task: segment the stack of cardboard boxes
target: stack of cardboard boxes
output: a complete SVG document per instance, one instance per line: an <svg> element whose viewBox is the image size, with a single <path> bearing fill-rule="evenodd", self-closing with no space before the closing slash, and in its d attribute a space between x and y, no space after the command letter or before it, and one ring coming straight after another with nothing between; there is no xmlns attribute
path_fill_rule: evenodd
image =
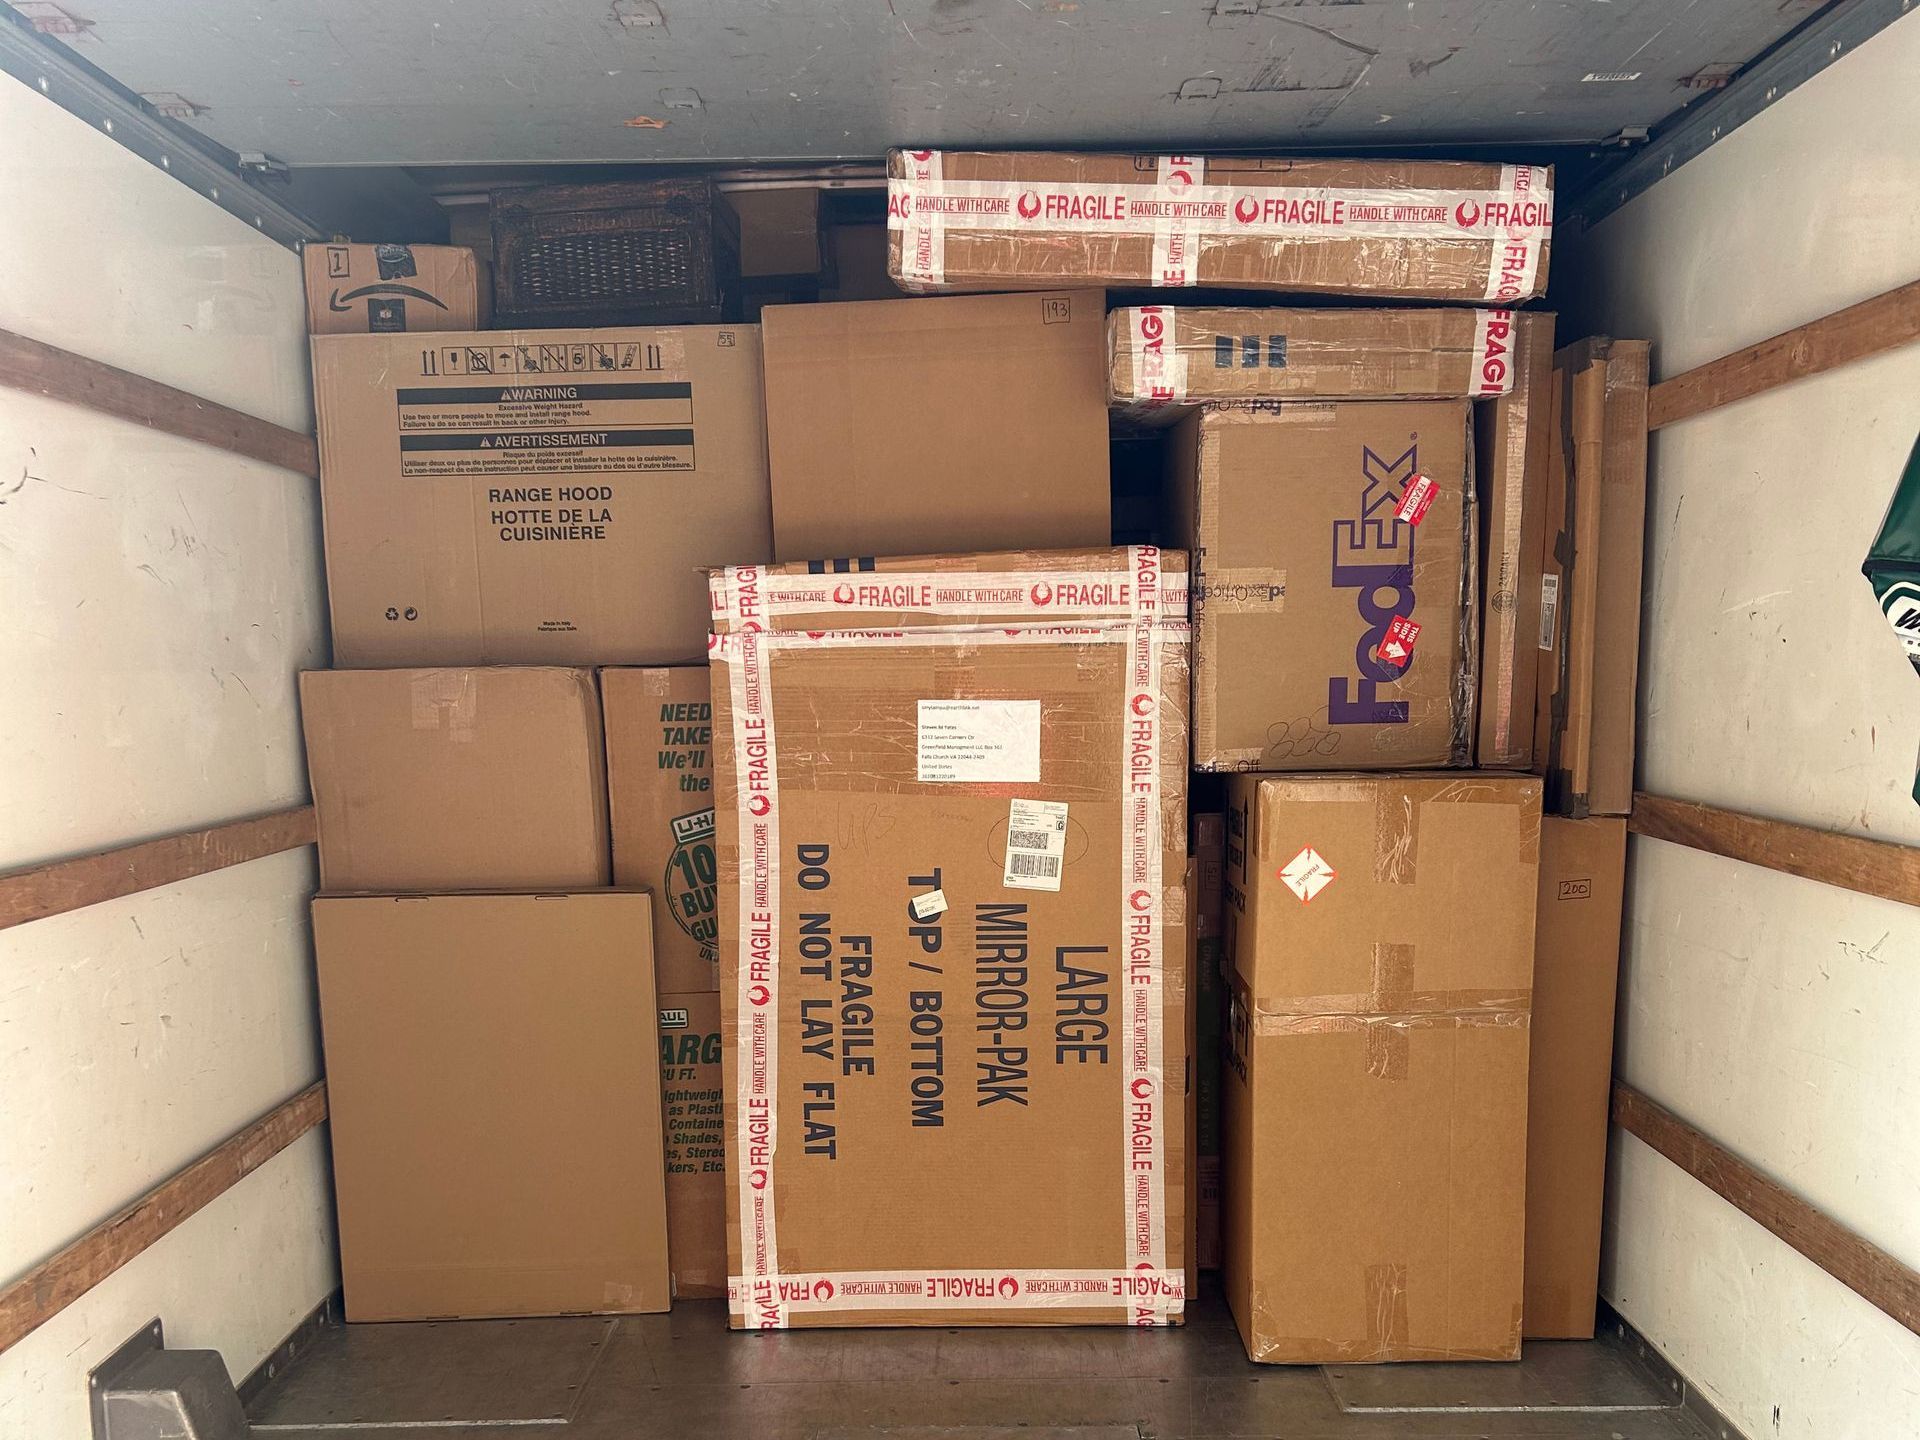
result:
<svg viewBox="0 0 1920 1440"><path fill-rule="evenodd" d="M1552 176L1540 167L916 152L891 159L890 271L905 290L1009 293L765 307L757 327L422 334L463 307L337 283L309 252L315 312L404 333L317 337L314 356L337 664L303 683L326 894L315 904L350 1317L656 1309L672 1297L725 1296L735 1327L1180 1322L1197 1267L1217 1267L1253 1358L1302 1361L1515 1355L1536 1272L1528 1221L1561 1238L1565 1206L1598 1216L1590 1101L1604 1081L1612 966L1593 923L1535 901L1538 888L1618 912L1619 822L1588 822L1563 864L1541 823L1542 793L1605 814L1608 743L1619 744L1618 657L1592 635L1633 527L1629 453L1559 443L1616 419L1554 380L1551 315L1512 309L1545 288ZM1238 287L1467 302L1452 309L1106 306L1106 284ZM1155 543L1115 546L1109 421L1153 433L1166 465ZM1536 1136L1562 1186L1536 1203L1527 1187L1530 1036L1535 1113L1579 1115ZM1541 1064L1536 986L1560 963L1565 950L1564 1042ZM1562 367L1618 377L1602 400L1631 407L1630 345ZM1566 1331L1589 1256L1572 1244L1554 1281Z"/></svg>

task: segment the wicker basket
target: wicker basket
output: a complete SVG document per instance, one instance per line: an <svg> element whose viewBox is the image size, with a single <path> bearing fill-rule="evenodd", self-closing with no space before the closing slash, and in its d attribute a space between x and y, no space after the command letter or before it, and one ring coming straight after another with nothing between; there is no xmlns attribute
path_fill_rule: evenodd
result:
<svg viewBox="0 0 1920 1440"><path fill-rule="evenodd" d="M738 239L729 208L718 203L710 180L693 177L584 186L547 186L494 192L491 207L496 273L496 325L505 328L551 328L638 324L713 323L735 318L728 312L738 288Z"/></svg>

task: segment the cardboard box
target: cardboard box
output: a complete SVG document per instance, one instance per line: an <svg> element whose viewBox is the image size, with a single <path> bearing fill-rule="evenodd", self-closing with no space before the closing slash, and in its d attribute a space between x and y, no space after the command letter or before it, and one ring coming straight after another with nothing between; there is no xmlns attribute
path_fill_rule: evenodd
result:
<svg viewBox="0 0 1920 1440"><path fill-rule="evenodd" d="M1522 311L1514 314L1509 365L1516 382L1507 394L1477 403L1475 416L1484 575L1481 615L1481 669L1477 714L1476 763L1486 768L1533 769L1533 719L1539 665L1542 552L1550 457L1555 440L1549 417L1554 318L1551 313Z"/></svg>
<svg viewBox="0 0 1920 1440"><path fill-rule="evenodd" d="M467 331L484 329L491 318L490 273L471 249L454 246L315 242L304 246L303 261L310 335Z"/></svg>
<svg viewBox="0 0 1920 1440"><path fill-rule="evenodd" d="M1591 814L1627 814L1632 808L1641 588L1645 530L1649 342L1591 338L1556 353L1552 432L1560 438L1549 456L1547 530L1543 559L1540 669L1536 693L1535 761L1546 775L1549 810L1578 818Z"/></svg>
<svg viewBox="0 0 1920 1440"><path fill-rule="evenodd" d="M659 1075L646 1043L655 1009L648 897L641 892L318 897L312 911L347 1319L357 1321L665 1311L669 1303Z"/></svg>
<svg viewBox="0 0 1920 1440"><path fill-rule="evenodd" d="M1474 687L1474 537L1468 401L1209 406L1183 421L1171 439L1168 535L1192 551L1197 576L1193 762L1201 770L1383 769L1466 764L1469 758Z"/></svg>
<svg viewBox="0 0 1920 1440"><path fill-rule="evenodd" d="M784 561L846 556L891 556L1050 547L1106 547L1111 541L1102 295L1085 292L774 307L763 313L768 444L773 477L774 555Z"/></svg>
<svg viewBox="0 0 1920 1440"><path fill-rule="evenodd" d="M1250 1358L1273 1363L1360 1363L1407 1360L1517 1359L1520 1352L1528 1055L1541 792L1537 778L1475 776L1235 776L1231 786L1226 867L1232 992L1225 1094L1225 1291Z"/></svg>
<svg viewBox="0 0 1920 1440"><path fill-rule="evenodd" d="M1177 1324L1183 1311L1186 1225L1185 697L1184 557L1144 550L1017 554L881 562L849 579L786 566L718 575L714 695L732 1325ZM1018 614L1017 623L981 625L993 613Z"/></svg>
<svg viewBox="0 0 1920 1440"><path fill-rule="evenodd" d="M329 598L336 663L362 667L428 664L669 663L702 659L706 635L703 566L764 560L772 547L757 331L749 326L491 333L440 336L430 345L411 337L320 337L313 342Z"/></svg>
<svg viewBox="0 0 1920 1440"><path fill-rule="evenodd" d="M1200 1283L1198 1198L1200 1189L1200 1168L1196 1142L1185 1146L1184 1188L1189 1200L1183 1252L1185 1256L1184 1279L1185 1295L1198 1296ZM1191 1139L1198 1136L1199 1110L1199 1062L1197 1018L1198 988L1193 989L1194 1002L1186 1007L1185 1051L1188 1058L1183 1081L1185 1132ZM1184 905L1189 921L1185 931L1186 949L1183 962L1191 985L1199 973L1196 927L1194 923L1195 903L1200 884L1198 860L1189 853L1183 880Z"/></svg>
<svg viewBox="0 0 1920 1440"><path fill-rule="evenodd" d="M1528 1100L1524 1334L1531 1338L1592 1338L1595 1328L1624 888L1626 820L1609 817L1573 820L1549 816L1542 822Z"/></svg>
<svg viewBox="0 0 1920 1440"><path fill-rule="evenodd" d="M663 992L709 992L718 988L710 683L706 665L675 668L609 668L598 675L605 712L614 883L653 890L662 921L655 942L656 963Z"/></svg>
<svg viewBox="0 0 1920 1440"><path fill-rule="evenodd" d="M525 668L305 672L299 677L302 716L317 825L321 888L330 891L419 891L593 887L608 884L608 822L600 703L592 674L584 670Z"/></svg>
<svg viewBox="0 0 1920 1440"><path fill-rule="evenodd" d="M819 276L823 266L820 221L820 191L810 188L723 191L724 199L737 216L740 240L740 273L742 278Z"/></svg>
<svg viewBox="0 0 1920 1440"><path fill-rule="evenodd" d="M1221 1263L1221 1127L1220 1123L1221 1039L1225 1021L1224 894L1225 815L1218 813L1195 813L1191 818L1193 876L1190 886L1190 931L1194 940L1191 967L1195 1017L1193 1049L1196 1077L1195 1156L1196 1265L1200 1269L1218 1270Z"/></svg>
<svg viewBox="0 0 1920 1440"><path fill-rule="evenodd" d="M894 151L889 156L890 269L902 286L912 290L1052 288L1065 284L1121 286L1206 286L1414 298L1511 305L1545 293L1550 243L1553 177L1551 167L1453 162L1086 154L1050 152Z"/></svg>
<svg viewBox="0 0 1920 1440"><path fill-rule="evenodd" d="M720 1000L716 991L709 989L684 993L662 993L659 1003L660 1070L665 1124L666 1217L674 1299L723 1298L727 1292L726 1205L723 1117L723 1077Z"/></svg>
<svg viewBox="0 0 1920 1440"><path fill-rule="evenodd" d="M1196 404L1231 400L1482 398L1506 394L1512 387L1515 313L1490 309L1283 309L1150 305L1112 311L1108 316L1109 404L1129 419L1146 424L1172 424Z"/></svg>

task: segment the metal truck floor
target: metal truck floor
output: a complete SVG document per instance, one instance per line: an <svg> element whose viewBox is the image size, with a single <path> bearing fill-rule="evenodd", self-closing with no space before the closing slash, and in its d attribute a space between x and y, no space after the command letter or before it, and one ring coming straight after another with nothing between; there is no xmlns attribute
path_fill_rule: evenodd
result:
<svg viewBox="0 0 1920 1440"><path fill-rule="evenodd" d="M683 1302L671 1315L332 1326L253 1403L250 1413L258 1440L651 1440L715 1440L736 1435L772 1440L1195 1440L1205 1437L1272 1437L1276 1440L1431 1440L1500 1437L1566 1440L1719 1440L1679 1403L1672 1378L1653 1374L1622 1341L1530 1342L1518 1364L1286 1368L1250 1364L1216 1291L1202 1296L1185 1328L1155 1332L1108 1329L927 1329L800 1331L773 1335L729 1334L721 1302Z"/></svg>

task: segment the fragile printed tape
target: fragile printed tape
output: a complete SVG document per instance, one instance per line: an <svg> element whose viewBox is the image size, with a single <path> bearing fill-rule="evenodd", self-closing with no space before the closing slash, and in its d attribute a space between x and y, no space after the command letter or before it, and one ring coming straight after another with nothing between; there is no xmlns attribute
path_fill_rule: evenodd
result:
<svg viewBox="0 0 1920 1440"><path fill-rule="evenodd" d="M906 152L905 173L889 180L889 227L903 232L902 274L905 280L937 284L944 278L946 229L1152 237L1160 274L1163 243L1170 266L1188 277L1154 284L1190 284L1200 244L1235 237L1288 241L1333 238L1488 241L1494 247L1483 298L1503 305L1531 297L1552 223L1552 193L1546 168L1532 165L1503 165L1497 189L1310 187L1206 183L1204 168L1176 185L1165 178L1181 174L1172 156L1157 163L1155 181L1127 183L944 178L938 150ZM1177 268L1170 258L1177 244L1183 257Z"/></svg>
<svg viewBox="0 0 1920 1440"><path fill-rule="evenodd" d="M806 615L837 618L870 614L939 616L947 619L1010 616L1068 620L1130 617L1135 612L1134 575L1121 571L1022 570L986 574L948 571L865 571L831 574L770 574L763 566L736 566L713 571L709 579L710 602L716 629L770 628L773 618ZM1164 580L1158 602L1159 612L1185 615L1188 580L1183 572Z"/></svg>
<svg viewBox="0 0 1920 1440"><path fill-rule="evenodd" d="M1475 334L1471 356L1470 393L1474 398L1486 398L1510 393L1515 379L1513 360L1514 328L1513 311L1500 308L1476 308L1475 313Z"/></svg>
<svg viewBox="0 0 1920 1440"><path fill-rule="evenodd" d="M1159 206L1152 216L1154 240L1150 284L1164 287L1189 286L1197 283L1195 237L1187 207L1178 203L1193 193L1205 180L1205 160L1199 156L1162 156L1156 163L1156 194L1174 203Z"/></svg>
<svg viewBox="0 0 1920 1440"><path fill-rule="evenodd" d="M1132 399L1138 404L1149 407L1183 402L1187 396L1187 357L1177 345L1177 308L1172 306L1141 306L1127 311L1132 357Z"/></svg>
<svg viewBox="0 0 1920 1440"><path fill-rule="evenodd" d="M1186 1279L1181 1271L1139 1269L1105 1270L970 1269L963 1271L875 1271L819 1272L729 1278L729 1306L735 1315L779 1308L783 1313L848 1311L1109 1308L1118 1305L1171 1317L1183 1311Z"/></svg>

